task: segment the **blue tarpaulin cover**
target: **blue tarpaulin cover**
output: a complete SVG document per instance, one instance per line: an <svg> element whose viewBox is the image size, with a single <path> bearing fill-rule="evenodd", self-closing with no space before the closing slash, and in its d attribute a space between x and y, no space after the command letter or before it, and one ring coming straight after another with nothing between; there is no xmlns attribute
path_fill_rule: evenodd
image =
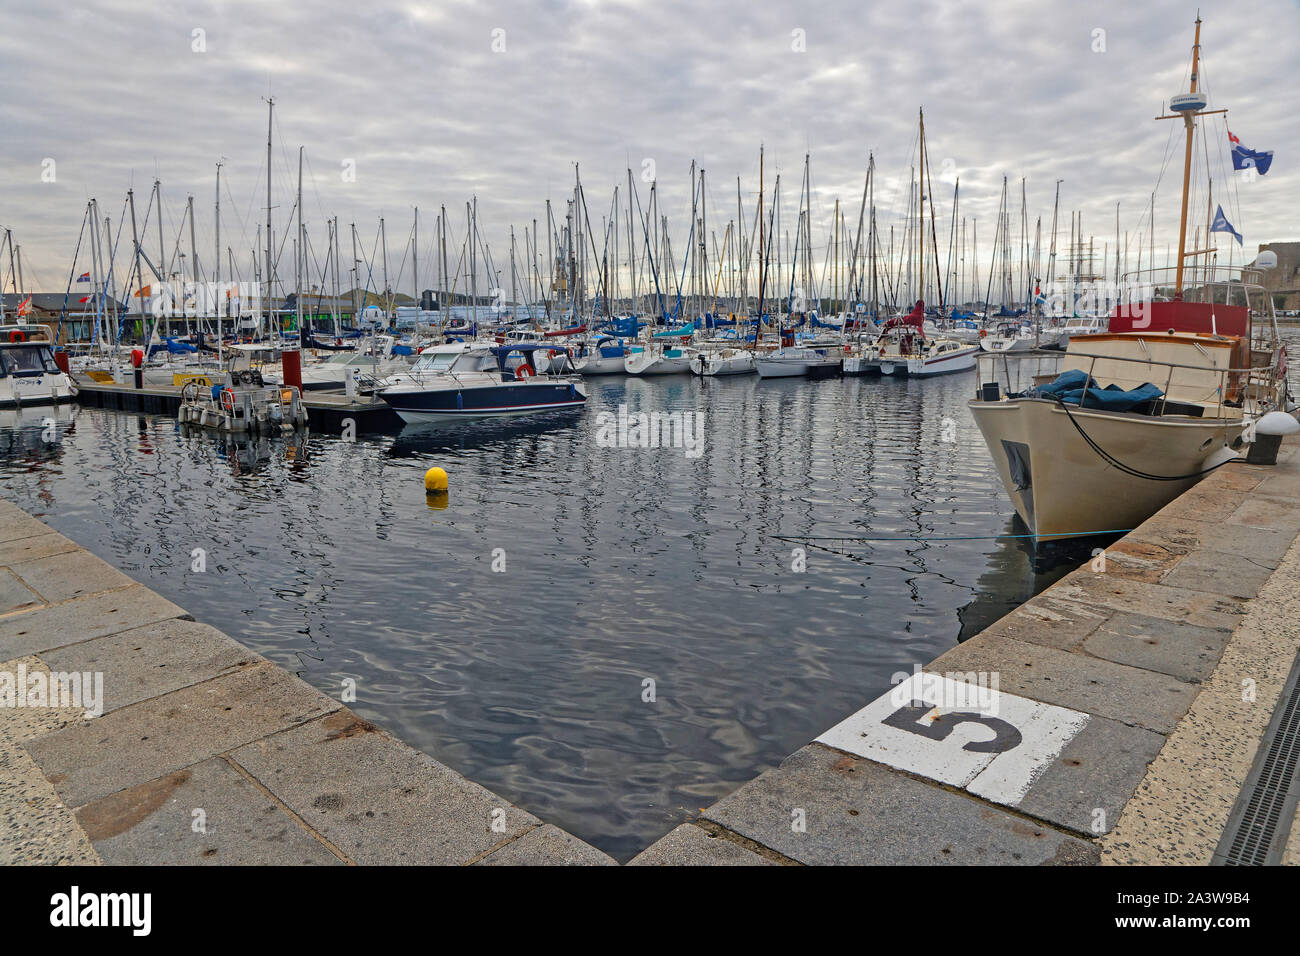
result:
<svg viewBox="0 0 1300 956"><path fill-rule="evenodd" d="M1150 383L1145 383L1134 389L1126 390L1114 384L1102 388L1083 371L1071 370L1061 374L1051 383L1034 388L1023 394L1029 397L1058 399L1064 403L1115 411L1127 411L1150 400L1162 397L1162 390Z"/></svg>

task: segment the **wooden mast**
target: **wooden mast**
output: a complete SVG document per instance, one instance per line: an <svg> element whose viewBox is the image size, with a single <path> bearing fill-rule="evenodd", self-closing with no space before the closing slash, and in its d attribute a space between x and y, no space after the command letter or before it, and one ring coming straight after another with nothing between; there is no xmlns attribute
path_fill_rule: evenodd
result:
<svg viewBox="0 0 1300 956"><path fill-rule="evenodd" d="M1183 116L1185 127L1185 156L1180 219L1179 252L1176 263L1175 300L1182 300L1184 261L1189 199L1190 178L1196 111L1187 111ZM1199 57L1199 41L1201 22L1199 12L1195 24L1195 34L1190 82L1190 90L1192 94L1197 93Z"/></svg>

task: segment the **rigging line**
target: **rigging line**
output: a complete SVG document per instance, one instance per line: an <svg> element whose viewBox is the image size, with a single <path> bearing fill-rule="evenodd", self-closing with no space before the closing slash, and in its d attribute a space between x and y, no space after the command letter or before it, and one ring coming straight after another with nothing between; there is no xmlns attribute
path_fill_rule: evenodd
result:
<svg viewBox="0 0 1300 956"><path fill-rule="evenodd" d="M230 190L229 176L224 184L229 204L233 209L241 227L239 237L239 245L241 249L248 238L246 220L251 214L253 203L256 199L261 183L261 171L259 166L257 177L247 205L245 215L240 216L238 204Z"/></svg>

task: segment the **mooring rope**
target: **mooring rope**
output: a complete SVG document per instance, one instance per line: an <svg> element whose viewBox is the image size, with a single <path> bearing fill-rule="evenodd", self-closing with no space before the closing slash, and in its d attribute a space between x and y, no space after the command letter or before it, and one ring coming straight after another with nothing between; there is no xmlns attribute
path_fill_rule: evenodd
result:
<svg viewBox="0 0 1300 956"><path fill-rule="evenodd" d="M1182 475L1166 476L1147 473L1127 465L1108 453L1090 437L1075 419L1065 402L1058 398L1056 403L1066 414L1070 421L1089 446L1103 459L1118 469L1132 476L1148 480L1175 481L1187 480L1205 475L1229 463L1245 463L1245 459L1238 457L1232 458L1206 469Z"/></svg>

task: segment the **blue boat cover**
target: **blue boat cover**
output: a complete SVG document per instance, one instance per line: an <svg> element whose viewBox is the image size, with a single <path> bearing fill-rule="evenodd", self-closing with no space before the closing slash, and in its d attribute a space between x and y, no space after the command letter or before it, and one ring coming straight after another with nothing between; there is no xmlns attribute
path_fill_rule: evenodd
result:
<svg viewBox="0 0 1300 956"><path fill-rule="evenodd" d="M1139 405L1163 396L1162 390L1150 383L1145 383L1134 389L1126 390L1114 384L1102 388L1084 372L1077 370L1062 372L1052 383L1034 388L1022 394L1026 396L1059 400L1064 403L1113 411L1127 411Z"/></svg>
<svg viewBox="0 0 1300 956"><path fill-rule="evenodd" d="M641 328L645 326L646 322L638 322L636 318L631 316L627 316L616 319L610 319L598 327L598 331L607 331L625 337L635 337Z"/></svg>

